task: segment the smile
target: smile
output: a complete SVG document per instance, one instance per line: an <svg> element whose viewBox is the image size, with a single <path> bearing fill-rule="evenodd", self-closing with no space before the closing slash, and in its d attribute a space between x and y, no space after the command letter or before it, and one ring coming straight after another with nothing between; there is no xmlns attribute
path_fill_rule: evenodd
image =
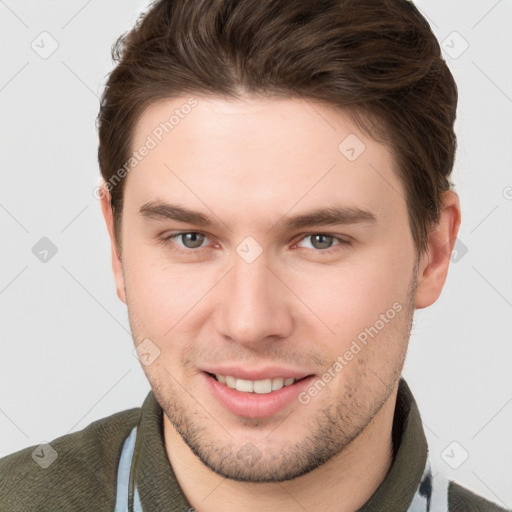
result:
<svg viewBox="0 0 512 512"><path fill-rule="evenodd" d="M311 374L307 376L297 375L293 377L276 377L254 380L238 378L227 375L203 371L201 375L206 388L217 403L234 415L250 418L261 418L274 416L287 408L299 405L298 396L311 382L315 377Z"/></svg>
<svg viewBox="0 0 512 512"><path fill-rule="evenodd" d="M238 378L229 375L213 374L210 373L211 376L221 383L232 389L237 389L235 390L248 393L267 394L279 390L284 387L293 385L296 382L301 379L278 377L259 380L250 380Z"/></svg>

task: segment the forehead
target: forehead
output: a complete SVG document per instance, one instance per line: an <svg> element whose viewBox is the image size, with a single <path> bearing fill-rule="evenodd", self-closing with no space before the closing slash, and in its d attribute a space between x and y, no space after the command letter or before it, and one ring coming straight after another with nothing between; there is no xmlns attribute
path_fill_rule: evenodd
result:
<svg viewBox="0 0 512 512"><path fill-rule="evenodd" d="M406 214L404 194L390 149L378 143L360 130L347 113L326 104L299 98L267 98L247 96L235 100L223 98L190 95L161 101L150 106L141 116L135 126L132 149L136 154L144 152L145 156L138 157L128 175L125 187L126 205L132 201L140 205L155 199L186 203L206 213L209 205L214 205L219 213L229 214L236 211L238 217L281 215L291 209L336 205L369 209L387 216L391 211Z"/></svg>

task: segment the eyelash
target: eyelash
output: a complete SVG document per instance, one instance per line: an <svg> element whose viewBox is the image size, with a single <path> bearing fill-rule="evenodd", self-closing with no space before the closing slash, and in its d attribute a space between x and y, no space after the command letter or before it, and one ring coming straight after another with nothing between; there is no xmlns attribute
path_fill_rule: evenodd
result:
<svg viewBox="0 0 512 512"><path fill-rule="evenodd" d="M352 244L349 240L324 232L316 232L302 235L300 239L294 243L298 243L307 238L317 235L324 235L340 242L328 249L320 250L322 249L312 249L316 254L329 255L336 251L336 247L341 247ZM203 236L208 240L208 235L195 231L182 231L173 233L164 237L159 240L164 246L168 246L169 244L173 244L173 240L182 235L189 234L195 234ZM177 246L180 248L174 249L178 252L190 255L198 252L207 247L199 247L195 249L190 249L184 248Z"/></svg>

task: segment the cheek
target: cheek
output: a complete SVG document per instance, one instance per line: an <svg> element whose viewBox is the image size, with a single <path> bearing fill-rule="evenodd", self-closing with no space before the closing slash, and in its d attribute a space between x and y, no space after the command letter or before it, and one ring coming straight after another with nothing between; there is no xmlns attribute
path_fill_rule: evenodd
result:
<svg viewBox="0 0 512 512"><path fill-rule="evenodd" d="M281 306L296 315L298 329L309 333L326 353L342 353L361 332L372 326L397 302L406 310L412 267L412 256L407 246L398 251L392 243L378 248L369 248L333 265L310 265L307 270L290 266L282 267L277 271L294 292L282 289ZM137 338L172 339L176 343L185 335L206 322L217 307L211 300L221 301L229 308L229 297L220 296L222 286L210 294L224 272L214 265L200 264L170 264L160 249L126 239L126 244L123 262L125 273L125 283L130 317L138 329Z"/></svg>
<svg viewBox="0 0 512 512"><path fill-rule="evenodd" d="M406 252L399 260L393 251L380 251L380 254L360 258L355 262L326 270L322 272L290 276L296 284L294 291L301 300L314 314L300 306L310 320L307 321L311 329L317 333L315 337L324 350L333 357L337 357L350 347L352 340L370 338L368 331L375 335L375 324L382 341L381 345L393 343L395 339L401 342L403 336L393 336L397 331L402 332L407 322L406 313L408 307L412 269L412 256Z"/></svg>
<svg viewBox="0 0 512 512"><path fill-rule="evenodd" d="M186 270L182 267L177 266L173 267L161 258L155 258L155 249L139 246L132 251L128 242L123 262L129 315L134 319L139 330L138 335L161 339L182 328L182 320L207 290L204 279L194 271Z"/></svg>

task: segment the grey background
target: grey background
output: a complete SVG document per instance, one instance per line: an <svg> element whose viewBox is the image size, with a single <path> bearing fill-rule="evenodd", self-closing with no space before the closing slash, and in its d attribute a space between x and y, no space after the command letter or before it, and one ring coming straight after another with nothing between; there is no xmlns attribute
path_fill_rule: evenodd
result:
<svg viewBox="0 0 512 512"><path fill-rule="evenodd" d="M96 116L105 75L111 70L110 47L118 35L130 28L147 3L141 0L21 1L0 1L0 46L3 55L0 70L0 121L2 185L0 191L1 253L0 298L1 314L0 405L1 455L81 429L93 421L129 407L139 407L150 389L133 351L125 306L116 297L110 264L109 242L98 202L92 193L98 182ZM418 311L404 374L419 404L434 464L447 476L498 503L512 507L512 314L512 247L511 226L512 192L511 158L512 122L512 1L492 0L416 1L430 21L457 82L460 95L457 126L459 145L453 179L462 202L463 220L457 249L442 298L428 310Z"/></svg>

